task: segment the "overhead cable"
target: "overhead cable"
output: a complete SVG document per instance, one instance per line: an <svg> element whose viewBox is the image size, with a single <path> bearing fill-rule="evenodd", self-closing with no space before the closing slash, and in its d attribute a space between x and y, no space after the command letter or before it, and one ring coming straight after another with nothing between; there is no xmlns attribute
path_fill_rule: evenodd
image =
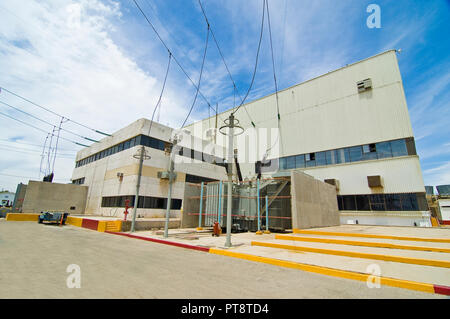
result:
<svg viewBox="0 0 450 319"><path fill-rule="evenodd" d="M229 76L231 81L232 81L233 86L234 100L237 94L242 103L243 102L243 98L241 96L233 78L228 66L225 60L224 56L213 31L207 16L204 8L201 2L201 0L198 0L200 6L206 22L210 29L211 34L224 64ZM244 109L245 109L248 116L253 127L256 127L250 115L245 106L244 105ZM235 108L236 104L234 101L233 109Z"/></svg>
<svg viewBox="0 0 450 319"><path fill-rule="evenodd" d="M232 112L233 116L236 113L245 102L252 88L255 79L258 63L259 56L260 50L263 34L264 27L265 9L266 0L263 0L263 10L262 17L260 34L258 46L257 51L255 64L253 73L250 85L244 98L239 105L236 110Z"/></svg>
<svg viewBox="0 0 450 319"><path fill-rule="evenodd" d="M26 122L22 121L7 114L0 112L0 115L2 115L9 118L19 122L23 124L34 128L38 130L47 134L48 132L40 128ZM66 138L63 137L59 137L62 139L75 144L78 145L85 147L89 147L89 146L82 144ZM52 135L53 136L54 136L53 132Z"/></svg>
<svg viewBox="0 0 450 319"><path fill-rule="evenodd" d="M111 136L111 135L90 127L88 126L73 120L65 116L63 116L53 111L48 108L38 104L20 95L9 90L4 87L0 87L0 92L3 90L23 100L49 112L57 116L65 118L73 123L83 127L99 134L101 134L107 136Z"/></svg>

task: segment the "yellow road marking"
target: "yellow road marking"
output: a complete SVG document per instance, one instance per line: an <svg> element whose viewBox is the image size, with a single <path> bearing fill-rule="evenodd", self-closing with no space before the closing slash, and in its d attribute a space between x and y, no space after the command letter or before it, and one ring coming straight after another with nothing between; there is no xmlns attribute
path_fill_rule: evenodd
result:
<svg viewBox="0 0 450 319"><path fill-rule="evenodd" d="M317 242L322 243L337 244L357 246L375 247L397 249L412 250L437 252L450 253L450 249L446 248L434 247L412 246L392 244L389 243L371 242L354 241L334 239L318 238L304 237L284 235L275 235L275 239L288 240L310 242Z"/></svg>
<svg viewBox="0 0 450 319"><path fill-rule="evenodd" d="M353 233L333 232L317 231L307 230L293 229L293 233L303 234L326 235L337 236L354 237L377 238L391 239L400 240L417 241L434 242L439 242L450 243L450 239L442 238L432 238L410 237L395 236L383 235L377 235L369 234Z"/></svg>
<svg viewBox="0 0 450 319"><path fill-rule="evenodd" d="M209 252L213 254L221 255L253 261L289 268L296 269L320 274L330 276L362 281L367 281L369 276L373 277L373 275L341 270L319 266L305 264L271 258L252 255L225 250L215 248L211 248ZM434 293L434 286L431 284L417 282L391 278L385 277L380 277L380 284L395 287L419 291L430 293Z"/></svg>
<svg viewBox="0 0 450 319"><path fill-rule="evenodd" d="M263 242L258 242L252 241L251 244L253 246L258 246L302 251L325 254L335 255L368 259L380 260L403 263L414 264L446 268L450 268L450 262L446 261L425 259L414 258L398 256L394 256L374 254L355 252L326 249L307 247L288 245L279 244Z"/></svg>

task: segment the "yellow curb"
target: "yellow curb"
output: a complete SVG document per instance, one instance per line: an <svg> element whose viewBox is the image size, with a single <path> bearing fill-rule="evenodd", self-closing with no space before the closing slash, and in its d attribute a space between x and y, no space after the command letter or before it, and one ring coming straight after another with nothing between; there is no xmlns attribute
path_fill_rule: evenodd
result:
<svg viewBox="0 0 450 319"><path fill-rule="evenodd" d="M329 276L361 281L367 281L375 277L373 275L341 270L319 266L305 264L258 256L234 252L226 250L211 248L209 252L213 254L222 255L252 261L264 263L287 268L297 269ZM430 293L434 293L434 286L431 284L417 282L391 278L385 277L379 277L381 286L383 285L401 288L419 291Z"/></svg>
<svg viewBox="0 0 450 319"><path fill-rule="evenodd" d="M362 234L358 233L354 233L332 232L317 231L307 230L293 229L293 233L304 234L324 235L337 236L354 237L377 238L391 239L400 240L417 241L434 242L439 242L450 243L450 239L442 238L432 238L410 237L392 236L384 235Z"/></svg>
<svg viewBox="0 0 450 319"><path fill-rule="evenodd" d="M374 242L367 242L355 241L332 239L304 237L284 235L275 235L275 239L286 240L300 241L309 242L315 242L333 244L337 244L358 246L375 247L395 249L413 250L424 251L441 252L446 253L450 253L450 249L444 248L434 247L412 246L399 245L395 244Z"/></svg>
<svg viewBox="0 0 450 319"><path fill-rule="evenodd" d="M8 213L6 216L5 220L8 221L35 221L37 222L40 215L41 214L17 213Z"/></svg>
<svg viewBox="0 0 450 319"><path fill-rule="evenodd" d="M73 225L71 226L81 227L82 225L82 220L84 219L76 217L68 216L66 220L66 224Z"/></svg>
<svg viewBox="0 0 450 319"><path fill-rule="evenodd" d="M316 253L335 255L341 256L361 258L368 259L380 260L403 263L414 264L446 268L450 268L450 262L446 261L414 258L407 257L395 256L372 254L356 252L344 251L306 247L287 245L277 244L273 243L259 242L252 241L251 244L253 246L258 246L276 248L293 250L297 250Z"/></svg>
<svg viewBox="0 0 450 319"><path fill-rule="evenodd" d="M196 230L199 231L203 230L203 227L197 227Z"/></svg>

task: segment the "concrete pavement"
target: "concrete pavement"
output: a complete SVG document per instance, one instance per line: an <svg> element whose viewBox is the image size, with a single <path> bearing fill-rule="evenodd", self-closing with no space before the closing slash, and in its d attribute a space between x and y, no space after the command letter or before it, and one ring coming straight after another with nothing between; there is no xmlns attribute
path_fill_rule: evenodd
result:
<svg viewBox="0 0 450 319"><path fill-rule="evenodd" d="M365 282L336 278L285 268L142 241L70 226L61 227L49 225L42 225L32 222L7 222L0 219L0 298L441 298L446 296L430 294L383 286L379 288L369 289ZM69 264L78 264L81 270L81 288L67 288L66 281L69 275L66 271Z"/></svg>

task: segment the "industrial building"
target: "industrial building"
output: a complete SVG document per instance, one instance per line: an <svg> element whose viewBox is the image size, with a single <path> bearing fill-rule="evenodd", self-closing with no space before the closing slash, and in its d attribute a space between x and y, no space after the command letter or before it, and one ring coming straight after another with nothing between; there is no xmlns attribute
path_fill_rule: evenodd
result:
<svg viewBox="0 0 450 319"><path fill-rule="evenodd" d="M130 207L134 206L139 167L139 154L141 147L145 148L146 157L143 162L137 211L138 217L164 217L166 212L169 181L165 173L168 169L169 161L168 150L171 145L175 130L169 127L144 119L140 119L99 142L78 152L72 178L72 183L88 186L87 201L85 214L122 217L127 199ZM187 135L183 135L183 140L179 142L177 153L175 157L175 171L177 175L173 185L171 205L171 218L179 218L185 191L185 183L218 180L223 180L227 177L223 159L224 149L207 146L206 142L199 139L192 139Z"/></svg>
<svg viewBox="0 0 450 319"><path fill-rule="evenodd" d="M245 132L257 130L258 140L240 145L237 137L238 153L249 155L252 144L260 144L267 134L258 136L262 128L278 131L279 138L271 137L278 145L267 152L269 161L264 176L282 177L290 175L292 170L300 171L336 186L341 224L353 223L377 225L430 226L430 216L425 195L425 189L399 68L395 50L390 50L323 75L246 104L235 114ZM208 118L186 127L192 134L205 137L211 134L211 119ZM243 155L240 161L243 178L255 177L255 161L243 160ZM226 119L233 110L218 114L219 119ZM267 149L257 150L261 162ZM220 137L216 139L219 145L227 145L225 139ZM277 113L277 98L279 109Z"/></svg>
<svg viewBox="0 0 450 319"><path fill-rule="evenodd" d="M301 172L334 186L341 224L391 225L431 227L431 222L422 175L395 51L391 50L352 64L243 105L236 116L243 134L235 138L234 196L233 205L233 216L244 216L247 222L253 222L257 211L262 215L267 205L270 218L288 219L286 223L277 222L279 228L286 229L294 226L292 178L294 172ZM145 147L146 158L144 162L137 211L138 217L164 217L167 205L169 156L174 130L164 125L140 119L110 136L78 152L72 178L72 183L89 186L85 213L121 217L127 200L133 207L138 175L138 154L141 147ZM181 217L181 210L190 214L190 227L194 222L194 216L201 198L203 224L218 220L222 223L226 210L226 201L220 200L229 192L221 182L226 180L227 137L219 133L220 128L233 110L229 110L185 127L181 132L184 151L176 150L175 171L178 175L173 185L171 217ZM197 184L197 189L200 182L208 183L203 191L193 191L191 183ZM315 195L316 209L324 199ZM272 198L267 204L261 200L266 194ZM307 227L327 225L318 221ZM257 179L261 173L261 185Z"/></svg>

